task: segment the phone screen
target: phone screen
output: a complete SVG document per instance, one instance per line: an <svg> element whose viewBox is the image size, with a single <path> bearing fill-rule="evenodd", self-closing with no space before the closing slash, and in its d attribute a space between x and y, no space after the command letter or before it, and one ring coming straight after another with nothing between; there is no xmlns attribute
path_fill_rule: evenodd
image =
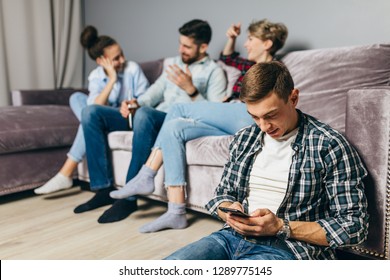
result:
<svg viewBox="0 0 390 280"><path fill-rule="evenodd" d="M243 212L239 210L231 208L225 207L218 207L219 209L220 210L226 213L232 213L230 214L235 215L243 217L250 217L250 215Z"/></svg>

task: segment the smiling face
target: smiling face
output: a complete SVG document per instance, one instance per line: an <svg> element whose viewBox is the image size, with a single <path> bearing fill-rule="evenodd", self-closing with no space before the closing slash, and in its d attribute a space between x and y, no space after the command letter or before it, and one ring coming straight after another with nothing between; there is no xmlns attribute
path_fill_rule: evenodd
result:
<svg viewBox="0 0 390 280"><path fill-rule="evenodd" d="M296 106L298 102L299 91L295 89L290 93L287 103L274 92L271 93L259 101L254 103L246 103L247 110L261 130L273 138L276 139L290 132L296 128L298 124L298 114L296 110Z"/></svg>
<svg viewBox="0 0 390 280"><path fill-rule="evenodd" d="M264 41L250 34L249 33L246 41L244 45L247 51L247 59L254 62L258 63L264 61L263 58L270 54L268 52L270 41L268 40Z"/></svg>
<svg viewBox="0 0 390 280"><path fill-rule="evenodd" d="M181 35L180 34L179 43L179 52L181 56L183 63L187 64L191 64L202 59L205 56L208 45L206 44L197 45L194 39L187 36Z"/></svg>
<svg viewBox="0 0 390 280"><path fill-rule="evenodd" d="M116 72L120 72L124 70L125 64L125 58L123 52L121 48L118 44L114 44L104 48L104 57L105 57L112 61L114 65L114 70L115 68Z"/></svg>

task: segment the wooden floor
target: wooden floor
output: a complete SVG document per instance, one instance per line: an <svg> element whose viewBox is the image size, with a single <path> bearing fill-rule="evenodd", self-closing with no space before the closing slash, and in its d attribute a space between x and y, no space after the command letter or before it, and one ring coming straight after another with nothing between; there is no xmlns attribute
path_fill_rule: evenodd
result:
<svg viewBox="0 0 390 280"><path fill-rule="evenodd" d="M190 211L187 215L190 223L189 227L183 230L167 230L156 233L142 234L138 232L138 228L144 224L155 219L165 212L167 204L145 199L139 200L139 210L123 221L107 224L96 223L98 218L108 206L80 214L74 214L73 209L93 196L91 192L81 190L79 186L68 190L45 196L37 196L30 192L0 197L0 260L44 260L48 259L57 260L97 260L101 259L122 260L132 260L162 259L177 249L210 233L222 227L221 222L201 213Z"/></svg>

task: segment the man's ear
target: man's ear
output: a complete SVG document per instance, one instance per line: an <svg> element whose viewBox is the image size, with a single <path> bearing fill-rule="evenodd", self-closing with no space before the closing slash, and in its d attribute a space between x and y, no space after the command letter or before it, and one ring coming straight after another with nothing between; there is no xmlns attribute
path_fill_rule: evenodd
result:
<svg viewBox="0 0 390 280"><path fill-rule="evenodd" d="M297 106L299 98L299 90L294 88L291 93L290 98L291 101L295 108Z"/></svg>
<svg viewBox="0 0 390 280"><path fill-rule="evenodd" d="M205 54L206 53L208 48L208 44L204 43L203 42L200 46L199 50L201 54Z"/></svg>

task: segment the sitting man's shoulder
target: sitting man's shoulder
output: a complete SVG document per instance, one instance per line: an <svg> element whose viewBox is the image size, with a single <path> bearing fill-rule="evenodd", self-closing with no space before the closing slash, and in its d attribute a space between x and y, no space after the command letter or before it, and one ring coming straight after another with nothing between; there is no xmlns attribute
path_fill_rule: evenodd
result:
<svg viewBox="0 0 390 280"><path fill-rule="evenodd" d="M262 133L260 128L255 124L252 124L252 125L245 127L236 132L233 139L233 142L240 143L244 143L256 141L256 140L260 135Z"/></svg>
<svg viewBox="0 0 390 280"><path fill-rule="evenodd" d="M342 133L329 125L329 124L323 122L312 116L305 114L306 122L306 136L311 139L315 137L315 138L322 139L320 140L324 142L324 144L337 143L345 145L350 145L348 141Z"/></svg>

